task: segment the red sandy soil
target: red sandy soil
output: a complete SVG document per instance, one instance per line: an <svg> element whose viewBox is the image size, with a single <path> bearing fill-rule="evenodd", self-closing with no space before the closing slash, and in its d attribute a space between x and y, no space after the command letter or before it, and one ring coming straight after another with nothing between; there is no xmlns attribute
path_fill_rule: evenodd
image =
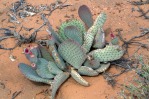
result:
<svg viewBox="0 0 149 99"><path fill-rule="evenodd" d="M116 30L115 29L119 28L123 29L122 33L125 38L127 39L131 38L131 37L139 34L140 32L139 28L142 27L149 27L148 22L148 21L141 17L136 17L140 15L137 11L136 11L132 12L132 8L136 9L137 10L137 7L131 5L126 1L128 0L68 0L66 3L74 5L60 10L59 9L54 11L50 17L48 18L55 30L57 25L58 26L64 21L68 19L70 19L65 17L66 15L70 16L74 15L74 19L75 18L79 19L77 12L78 8L82 5L86 5L90 8L94 18L102 11L106 12L107 16L107 20L104 26L104 30L106 30L110 28L114 31ZM9 99L12 97L13 93L17 91L21 91L21 93L14 99L49 99L48 94L47 94L41 93L46 90L50 88L49 87L48 85L38 84L39 83L34 83L25 78L22 74L17 67L18 63L23 62L29 64L31 64L29 62L22 53L25 46L27 46L26 44L19 47L15 49L16 50L10 51L0 50L0 99ZM121 87L120 84L127 84L129 80L133 79L134 73L133 71L123 74L117 78L116 79L117 83L115 87L111 87L107 82L102 75L100 75L96 77L83 77L92 85L89 87L84 87L75 82L72 78L69 78L59 89L56 99L120 99L120 96L117 94L121 91ZM9 26L13 26L13 24L12 23L8 23L8 17L6 13L5 13L8 9L11 3L15 2L17 0L0 0L0 27L6 28ZM26 27L31 27L38 28L42 23L42 19L41 21L39 15L33 17L29 17L22 21L22 24ZM49 4L55 1L56 0L26 0L27 2L32 4L34 5L45 4ZM12 47L15 43L14 39L10 39L4 42L0 42L2 43L8 47ZM122 70L121 68L117 68L113 66L107 71L113 73L118 73ZM149 55L149 51L145 50L142 49L138 52L146 56ZM136 49L137 47L132 46L129 50L130 55L132 55ZM16 57L16 61L12 62L9 58L10 53ZM42 37L48 34L44 31L40 31L38 37ZM142 5L144 6L140 6L145 10L149 9L149 5ZM29 35L29 33L23 32L27 35ZM109 36L108 35L107 40L109 40ZM38 20L39 20L36 24L35 22ZM22 27L19 24L18 27ZM118 34L115 31L114 34ZM5 20L2 22L3 19L7 19ZM145 42L149 42L149 41L145 41Z"/></svg>

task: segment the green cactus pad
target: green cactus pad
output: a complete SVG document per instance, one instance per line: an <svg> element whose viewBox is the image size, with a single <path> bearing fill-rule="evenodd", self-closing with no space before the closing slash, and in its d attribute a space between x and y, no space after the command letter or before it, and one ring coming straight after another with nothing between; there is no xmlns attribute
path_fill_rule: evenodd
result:
<svg viewBox="0 0 149 99"><path fill-rule="evenodd" d="M97 76L98 74L98 72L89 67L83 66L82 66L78 69L78 73L81 75L92 76Z"/></svg>
<svg viewBox="0 0 149 99"><path fill-rule="evenodd" d="M42 58L46 59L48 61L53 61L53 59L49 52L43 47L39 45L38 47L41 53Z"/></svg>
<svg viewBox="0 0 149 99"><path fill-rule="evenodd" d="M110 63L104 63L106 64L101 64L99 68L95 70L98 72L99 73L105 72L109 67L110 65Z"/></svg>
<svg viewBox="0 0 149 99"><path fill-rule="evenodd" d="M86 58L86 53L85 55L84 51L78 43L72 40L67 40L65 41L61 44L60 45L58 49L58 51L62 58L71 65L75 68L78 68L76 69L80 68L80 67L85 60Z"/></svg>
<svg viewBox="0 0 149 99"><path fill-rule="evenodd" d="M76 28L78 27L72 26L67 26L64 30L64 32L67 38L68 36L68 39L71 39L77 42L81 45L82 45L83 41L83 36L81 32L80 34L80 31Z"/></svg>
<svg viewBox="0 0 149 99"><path fill-rule="evenodd" d="M74 80L75 78L75 81L84 86L89 86L89 83L84 79L80 76L80 74L73 69L71 69L71 75Z"/></svg>
<svg viewBox="0 0 149 99"><path fill-rule="evenodd" d="M40 77L32 67L26 64L22 63L21 62L18 66L20 70L25 76L26 77L32 81L37 82L46 83L47 84L51 84L52 82L52 80L45 79Z"/></svg>
<svg viewBox="0 0 149 99"><path fill-rule="evenodd" d="M90 10L86 5L82 5L81 7L80 5L78 12L79 16L81 19L87 26L89 29L93 24L93 20L92 15Z"/></svg>
<svg viewBox="0 0 149 99"><path fill-rule="evenodd" d="M104 62L113 61L119 59L123 56L124 52L124 51L119 49L121 48L117 45L118 46L112 45L108 45L103 49L98 49L93 51L88 54L90 57L93 57L93 59L100 60L100 62Z"/></svg>
<svg viewBox="0 0 149 99"><path fill-rule="evenodd" d="M51 61L49 61L48 64L48 68L50 72L57 75L58 74L64 72L58 68L56 64L57 63L55 63Z"/></svg>
<svg viewBox="0 0 149 99"><path fill-rule="evenodd" d="M79 33L84 34L85 33L85 29L84 25L81 21L77 20L74 19L74 20L67 21L61 24L61 26L59 28L59 33L58 31L59 35L63 41L67 39L68 39L65 34L64 31L64 29L68 26L73 26L77 27L77 29L81 32Z"/></svg>
<svg viewBox="0 0 149 99"><path fill-rule="evenodd" d="M93 47L96 48L100 48L100 49L104 47L105 45L105 34L102 28L99 28L97 33L94 39L94 41L93 45L94 43Z"/></svg>
<svg viewBox="0 0 149 99"><path fill-rule="evenodd" d="M54 81L52 85L52 88L51 99L55 99L55 96L58 89L69 77L69 73L63 72L64 73L59 73L59 74L55 76Z"/></svg>
<svg viewBox="0 0 149 99"><path fill-rule="evenodd" d="M87 59L84 64L84 66L91 67L89 68L95 69L99 68L100 64L100 61L98 60L89 60Z"/></svg>
<svg viewBox="0 0 149 99"><path fill-rule="evenodd" d="M41 58L37 59L40 61L36 64L36 70L37 74L43 78L45 78L49 79L54 78L54 75L49 71L48 66L48 61L44 60L46 59Z"/></svg>
<svg viewBox="0 0 149 99"><path fill-rule="evenodd" d="M86 51L86 53L89 52L91 47L93 43L94 38L97 33L99 28L101 28L104 24L106 20L106 14L105 13L101 13L96 19L92 27L91 26L84 37L84 44L82 46Z"/></svg>

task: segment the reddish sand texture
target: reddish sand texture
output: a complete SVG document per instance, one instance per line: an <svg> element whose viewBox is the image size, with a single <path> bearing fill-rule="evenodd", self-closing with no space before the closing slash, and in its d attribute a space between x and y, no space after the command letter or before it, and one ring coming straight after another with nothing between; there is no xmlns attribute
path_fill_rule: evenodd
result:
<svg viewBox="0 0 149 99"><path fill-rule="evenodd" d="M127 40L133 36L140 34L139 27L149 27L148 20L146 20L142 17L136 17L140 15L137 10L137 7L131 5L125 0L67 0L67 4L73 5L60 10L55 10L48 18L54 28L62 24L60 23L70 18L65 17L66 15L72 17L79 19L77 11L78 11L79 6L83 5L87 5L90 9L93 15L94 20L100 12L103 11L107 14L107 20L104 26L104 30L107 30L107 34L108 34L108 29L111 28L115 35L116 34L115 29L119 28L123 29L122 34ZM9 99L12 97L13 93L17 91L17 92L22 91L15 99L49 99L48 95L43 92L50 88L49 85L40 84L38 83L34 83L25 78L19 70L18 67L18 63L23 62L29 64L29 62L22 53L24 48L28 45L25 44L20 47L17 47L15 50L11 51L0 50L0 99ZM80 85L75 81L71 77L60 87L56 97L56 99L118 99L120 98L118 94L121 90L120 84L127 84L129 79L133 79L134 72L130 72L123 74L116 79L117 83L115 87L111 87L107 82L102 75L95 77L82 77L90 83L90 87L85 87ZM8 23L8 19L7 12L11 3L15 2L17 0L0 0L0 27L6 28L9 26L15 26L11 23ZM35 15L37 16L25 18L22 22L23 26L28 27L32 27L36 28L40 27L43 21L41 20L39 15ZM45 4L50 4L56 0L25 0L29 3L34 5ZM9 39L0 43L8 47L12 47L15 43L15 39ZM113 73L118 73L123 69L119 68L116 68L116 66L113 66L107 71ZM47 34L44 27L43 31L38 32L38 38L44 37ZM130 55L133 54L137 47L132 46L129 50ZM15 61L11 61L9 57L10 55L14 55L17 59ZM141 49L139 52L147 56L148 51ZM149 5L140 6L145 10L149 9ZM29 32L21 31L21 33L24 32L24 34L29 35L33 31ZM17 29L18 31L22 25L17 25ZM110 40L108 35L107 36L107 41ZM132 8L136 9L132 12Z"/></svg>

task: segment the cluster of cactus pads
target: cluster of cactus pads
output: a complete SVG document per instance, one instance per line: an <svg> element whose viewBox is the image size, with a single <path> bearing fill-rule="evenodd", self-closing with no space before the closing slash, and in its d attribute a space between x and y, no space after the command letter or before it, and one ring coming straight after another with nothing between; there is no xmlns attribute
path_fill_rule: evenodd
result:
<svg viewBox="0 0 149 99"><path fill-rule="evenodd" d="M84 79L80 76L96 76L108 69L111 61L114 61L119 59L123 56L124 52L120 47L117 42L117 38L113 36L112 41L109 42L109 43L105 41L105 34L102 28L106 20L106 14L102 12L100 14L93 23L92 13L91 12L87 6L83 5L79 8L78 13L82 21L81 21L74 19L62 23L59 29L58 33L57 33L53 30L49 30L51 33L49 39L46 43L48 47L44 47L40 45L36 47L29 47L24 49L25 54L27 58L31 63L31 67L26 64L22 63L19 64L19 68L22 73L29 79L36 82L40 82L48 84L50 84L52 89L51 95L52 99L54 99L57 91L60 86L71 76L73 79L79 83L84 86L89 86L90 84Z"/></svg>

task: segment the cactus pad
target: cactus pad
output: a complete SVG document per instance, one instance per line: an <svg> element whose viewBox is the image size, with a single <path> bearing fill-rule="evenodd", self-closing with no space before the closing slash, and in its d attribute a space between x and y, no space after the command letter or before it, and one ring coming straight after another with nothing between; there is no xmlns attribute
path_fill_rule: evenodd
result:
<svg viewBox="0 0 149 99"><path fill-rule="evenodd" d="M122 49L121 51L118 45L116 46L112 45L108 45L103 49L98 49L93 51L89 53L89 57L90 56L97 60L100 60L100 62L104 62L113 61L119 59L123 56L124 52Z"/></svg>
<svg viewBox="0 0 149 99"><path fill-rule="evenodd" d="M80 32L80 33L84 34L85 33L85 29L84 25L81 21L77 20L69 20L71 21L67 21L61 24L61 26L59 28L59 35L63 41L67 39L66 34L65 36L64 29L68 26L73 26L77 27L77 28Z"/></svg>
<svg viewBox="0 0 149 99"><path fill-rule="evenodd" d="M96 48L100 48L100 49L104 47L105 45L105 34L102 28L99 28L97 33L94 39L94 43L93 47Z"/></svg>
<svg viewBox="0 0 149 99"><path fill-rule="evenodd" d="M81 19L87 26L89 29L93 24L93 20L92 15L90 10L86 5L82 5L81 7L80 5L78 12L79 16Z"/></svg>
<svg viewBox="0 0 149 99"><path fill-rule="evenodd" d="M56 74L62 73L64 71L62 71L57 67L56 63L55 63L51 61L49 61L48 64L48 68L51 73Z"/></svg>
<svg viewBox="0 0 149 99"><path fill-rule="evenodd" d="M83 66L82 66L78 69L78 73L81 75L92 76L97 76L98 74L98 72L89 67Z"/></svg>
<svg viewBox="0 0 149 99"><path fill-rule="evenodd" d="M77 42L81 45L82 45L83 41L83 34L81 33L80 32L77 28L78 27L72 26L67 26L64 31L64 32L67 38L68 36L68 39L71 39Z"/></svg>
<svg viewBox="0 0 149 99"><path fill-rule="evenodd" d="M68 78L69 77L69 73L63 72L55 76L54 81L52 85L52 90L51 97L52 95L51 99L55 99L55 96L58 89Z"/></svg>
<svg viewBox="0 0 149 99"><path fill-rule="evenodd" d="M68 40L66 41L65 41L59 46L58 51L62 58L67 62L73 66L73 67L79 69L77 68L81 68L80 67L85 60L86 58L86 53L85 55L84 51L79 44L72 40Z"/></svg>
<svg viewBox="0 0 149 99"><path fill-rule="evenodd" d="M80 74L73 69L71 69L71 74L72 78L76 80L78 83L84 86L89 86L89 83L84 79L80 76Z"/></svg>
<svg viewBox="0 0 149 99"><path fill-rule="evenodd" d="M48 61L44 60L46 59L41 58L37 59L39 60L37 64L36 65L37 68L36 69L37 74L43 78L45 78L49 79L54 78L54 76L48 69Z"/></svg>
<svg viewBox="0 0 149 99"><path fill-rule="evenodd" d="M43 47L39 45L38 47L41 53L42 58L46 59L48 61L53 61L53 59L49 52L47 51L48 50Z"/></svg>
<svg viewBox="0 0 149 99"><path fill-rule="evenodd" d="M27 78L31 80L31 81L40 82L48 84L51 84L52 82L52 80L45 79L40 77L32 67L26 64L22 63L21 62L18 66L20 70L26 77Z"/></svg>

